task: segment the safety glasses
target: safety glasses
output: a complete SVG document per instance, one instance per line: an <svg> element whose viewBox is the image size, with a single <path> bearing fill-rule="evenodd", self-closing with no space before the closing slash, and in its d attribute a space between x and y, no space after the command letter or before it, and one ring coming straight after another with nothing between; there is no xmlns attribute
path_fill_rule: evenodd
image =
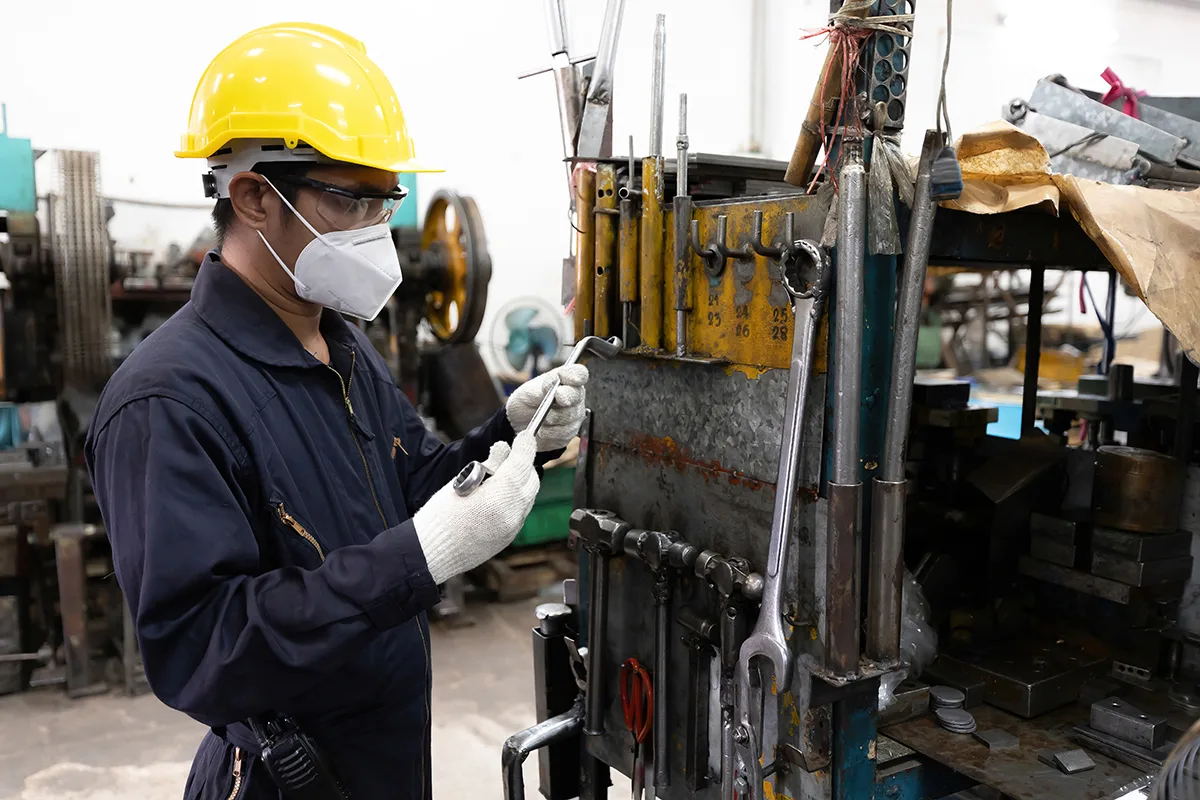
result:
<svg viewBox="0 0 1200 800"><path fill-rule="evenodd" d="M353 190L303 176L281 175L277 180L291 185L315 189L321 192L317 205L317 213L328 224L339 230L348 230L386 223L407 195L409 191L402 186L388 192L376 192Z"/></svg>

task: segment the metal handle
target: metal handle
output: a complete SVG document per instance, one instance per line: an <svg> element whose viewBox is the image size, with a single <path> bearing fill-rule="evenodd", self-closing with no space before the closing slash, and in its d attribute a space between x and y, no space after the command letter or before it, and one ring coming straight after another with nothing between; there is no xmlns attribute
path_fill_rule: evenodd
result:
<svg viewBox="0 0 1200 800"><path fill-rule="evenodd" d="M619 354L623 346L622 340L615 336L605 339L594 336L589 336L579 340L562 366L566 366L577 363L585 353L590 352L604 359L609 359ZM472 461L462 469L453 482L454 492L460 496L467 496L472 493L489 477L490 473L484 465L477 461ZM561 385L561 381L556 375L525 430L536 436L554 401L555 393Z"/></svg>

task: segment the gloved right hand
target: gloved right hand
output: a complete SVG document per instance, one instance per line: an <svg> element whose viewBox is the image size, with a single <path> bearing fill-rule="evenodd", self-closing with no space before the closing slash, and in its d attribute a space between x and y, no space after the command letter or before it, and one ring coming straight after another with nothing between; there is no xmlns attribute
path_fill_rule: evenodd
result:
<svg viewBox="0 0 1200 800"><path fill-rule="evenodd" d="M496 555L513 541L531 510L541 483L533 465L538 446L530 433L520 433L514 440L512 447L502 441L494 444L484 465L492 475L467 497L457 495L450 483L433 495L414 517L414 527L434 581L439 584L454 576L473 569Z"/></svg>

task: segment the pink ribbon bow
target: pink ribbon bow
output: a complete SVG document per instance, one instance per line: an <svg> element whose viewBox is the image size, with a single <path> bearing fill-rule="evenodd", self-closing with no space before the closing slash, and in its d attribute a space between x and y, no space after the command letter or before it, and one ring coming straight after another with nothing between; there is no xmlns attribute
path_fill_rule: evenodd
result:
<svg viewBox="0 0 1200 800"><path fill-rule="evenodd" d="M1120 98L1124 98L1123 113L1136 119L1139 119L1139 98L1147 96L1147 92L1127 87L1110 67L1105 69L1101 76L1110 86L1109 90L1104 95L1101 102L1107 105Z"/></svg>

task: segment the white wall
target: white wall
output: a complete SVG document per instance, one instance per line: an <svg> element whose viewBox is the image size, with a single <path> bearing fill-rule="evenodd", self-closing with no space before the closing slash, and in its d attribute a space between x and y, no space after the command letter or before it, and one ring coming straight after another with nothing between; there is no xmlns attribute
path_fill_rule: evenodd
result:
<svg viewBox="0 0 1200 800"><path fill-rule="evenodd" d="M529 292L557 301L561 260L569 246L565 185L552 78L545 75L518 82L515 75L547 62L542 0L402 0L365 6L298 0L283 5L263 0L210 0L187 14L176 4L138 0L105 3L59 0L52 9L23 2L5 10L5 46L0 49L0 101L7 102L11 134L33 138L36 148L71 147L101 151L106 194L173 201L201 201L198 164L173 158L194 86L209 59L224 45L250 28L288 17L337 26L362 39L397 87L422 159L446 167L446 174L421 178L422 198L444 185L475 195L483 213L495 266L490 308ZM995 118L1002 103L1030 91L1038 77L1060 71L1079 84L1098 88L1100 71L1110 64L1130 84L1160 94L1194 94L1194 42L1200 40L1200 11L1168 0L957 0L949 99L956 132ZM678 92L689 92L691 147L700 152L737 152L749 142L750 0L627 0L616 78L614 140L620 153L631 133L640 154L648 145L650 54L655 13L668 15L666 148L673 149ZM803 31L825 24L827 0L765 0L768 20L768 110L763 154L787 159L823 58L823 48L800 40ZM911 77L906 147L915 151L924 127L932 121L944 31L944 0L921 0ZM189 243L206 220L203 211L155 211L122 206L110 227L122 246L163 250L169 242ZM568 0L574 53L594 51L604 0Z"/></svg>

